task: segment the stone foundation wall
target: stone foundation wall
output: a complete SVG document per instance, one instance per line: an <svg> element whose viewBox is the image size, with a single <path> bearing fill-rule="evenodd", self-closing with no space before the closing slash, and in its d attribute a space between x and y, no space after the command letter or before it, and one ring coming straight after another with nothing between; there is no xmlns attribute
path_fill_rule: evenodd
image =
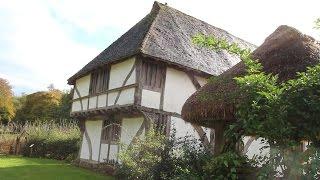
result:
<svg viewBox="0 0 320 180"><path fill-rule="evenodd" d="M84 159L80 159L75 162L75 166L76 165L83 168L93 170L93 171L101 173L106 175L110 175L114 176L116 171L116 167L114 165L106 163L99 163L95 161L85 160Z"/></svg>

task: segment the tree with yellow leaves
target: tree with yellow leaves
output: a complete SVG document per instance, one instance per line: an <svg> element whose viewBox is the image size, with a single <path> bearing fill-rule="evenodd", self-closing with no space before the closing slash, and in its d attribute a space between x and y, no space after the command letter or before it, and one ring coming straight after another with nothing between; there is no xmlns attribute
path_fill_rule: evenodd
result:
<svg viewBox="0 0 320 180"><path fill-rule="evenodd" d="M5 123L11 121L15 114L15 110L13 100L13 95L12 88L8 81L6 79L0 78L0 122L4 122Z"/></svg>

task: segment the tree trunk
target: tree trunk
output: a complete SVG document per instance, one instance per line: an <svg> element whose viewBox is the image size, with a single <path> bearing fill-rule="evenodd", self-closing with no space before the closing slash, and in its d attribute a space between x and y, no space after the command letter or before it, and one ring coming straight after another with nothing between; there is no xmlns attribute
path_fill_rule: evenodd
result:
<svg viewBox="0 0 320 180"><path fill-rule="evenodd" d="M214 132L214 139L215 143L214 144L214 155L219 155L221 153L225 143L225 139L224 135L225 125L224 123L218 123L215 125Z"/></svg>

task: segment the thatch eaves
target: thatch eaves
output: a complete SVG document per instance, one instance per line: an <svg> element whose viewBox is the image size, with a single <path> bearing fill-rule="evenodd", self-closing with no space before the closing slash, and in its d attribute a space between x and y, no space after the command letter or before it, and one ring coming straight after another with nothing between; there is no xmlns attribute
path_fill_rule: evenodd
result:
<svg viewBox="0 0 320 180"><path fill-rule="evenodd" d="M294 28L287 26L280 26L268 37L266 39L264 43L254 51L252 55L254 59L259 59L265 72L274 74L278 74L279 80L284 81L296 77L296 73L305 71L307 67L320 63L320 46L319 42L309 36L303 34ZM213 127L215 123L219 121L228 122L232 122L236 120L235 113L237 104L241 99L237 93L238 88L234 79L232 78L241 76L245 74L245 67L242 61L222 74L217 77L213 82L210 82L201 88L190 97L188 99L184 105L182 111L182 115L184 120L206 126Z"/></svg>
<svg viewBox="0 0 320 180"><path fill-rule="evenodd" d="M234 42L240 45L241 47L254 49L255 46L239 38L238 38L223 30L210 25L205 22L185 14L175 9L161 3L155 2L150 13L113 43L79 71L67 80L69 84L74 84L75 80L85 75L95 69L104 65L139 54L190 70L210 75L218 75L231 67L240 61L240 59L225 52L214 52L194 45L191 40L193 36L200 33L208 35L213 35L217 37L225 39L230 43Z"/></svg>

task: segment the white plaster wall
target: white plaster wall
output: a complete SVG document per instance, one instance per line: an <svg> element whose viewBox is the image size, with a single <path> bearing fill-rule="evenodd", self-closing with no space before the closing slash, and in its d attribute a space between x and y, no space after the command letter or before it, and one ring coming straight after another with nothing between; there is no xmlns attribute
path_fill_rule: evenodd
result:
<svg viewBox="0 0 320 180"><path fill-rule="evenodd" d="M102 107L106 107L107 94L101 94L103 95L99 95L98 98L98 108Z"/></svg>
<svg viewBox="0 0 320 180"><path fill-rule="evenodd" d="M175 112L180 114L183 105L189 96L191 96L196 90L192 82L186 73L183 72L172 68L167 68L166 81L165 85L164 98L164 110L170 112Z"/></svg>
<svg viewBox="0 0 320 180"><path fill-rule="evenodd" d="M197 139L199 139L198 133L196 131L192 126L191 124L187 122L180 118L176 117L171 117L171 133L173 128L177 129L176 130L176 137L178 138L187 136L191 136Z"/></svg>
<svg viewBox="0 0 320 180"><path fill-rule="evenodd" d="M108 152L108 147L109 145L107 144L101 144L100 160L100 162L105 162L107 160ZM118 152L118 145L110 145L110 147L109 160L115 160L115 161L117 160Z"/></svg>
<svg viewBox="0 0 320 180"><path fill-rule="evenodd" d="M82 143L80 153L80 158L83 159L89 159L89 153L88 144L84 134L83 133L82 139Z"/></svg>
<svg viewBox="0 0 320 180"><path fill-rule="evenodd" d="M199 76L195 76L196 79L199 83L201 87L207 83L207 79Z"/></svg>
<svg viewBox="0 0 320 180"><path fill-rule="evenodd" d="M100 158L100 162L105 162L107 158L108 150L108 144L101 144Z"/></svg>
<svg viewBox="0 0 320 180"><path fill-rule="evenodd" d="M88 108L88 98L84 98L83 100L82 98L83 110L87 110Z"/></svg>
<svg viewBox="0 0 320 180"><path fill-rule="evenodd" d="M91 109L96 108L97 98L97 96L92 96L94 97L90 97L89 100L89 109Z"/></svg>
<svg viewBox="0 0 320 180"><path fill-rule="evenodd" d="M137 118L123 118L122 121L121 134L120 143L124 144L129 145L133 138L136 134L142 124L144 120L144 118L143 117L139 117Z"/></svg>
<svg viewBox="0 0 320 180"><path fill-rule="evenodd" d="M83 77L76 80L75 85L79 91L79 92L82 97L85 96L89 95L89 90L90 82L91 74L88 75ZM79 97L75 90L74 93L73 99L79 98Z"/></svg>
<svg viewBox="0 0 320 180"><path fill-rule="evenodd" d="M113 89L116 88L121 87L126 77L130 71L132 67L135 63L135 58L131 58L127 60L113 65L111 67L110 72L109 89ZM134 84L135 82L135 69L125 85L127 85Z"/></svg>
<svg viewBox="0 0 320 180"><path fill-rule="evenodd" d="M176 137L179 138L187 136L191 136L191 137L196 139L200 139L200 137L197 132L193 127L191 124L192 123L187 122L180 118L171 116L171 133L173 128L177 129L176 130ZM206 134L207 137L210 143L210 137L211 130L210 128L202 127L201 125L201 127Z"/></svg>
<svg viewBox="0 0 320 180"><path fill-rule="evenodd" d="M81 111L81 107L80 100L76 100L78 101L74 101L72 104L72 112L79 111Z"/></svg>
<svg viewBox="0 0 320 180"><path fill-rule="evenodd" d="M134 102L134 96L135 88L131 88L123 90L122 90L120 94L119 98L116 104L118 105L133 104ZM110 106L114 105L115 100L118 94L118 90L117 92L113 92L108 94L108 106Z"/></svg>
<svg viewBox="0 0 320 180"><path fill-rule="evenodd" d="M132 88L128 89L122 90L117 103L118 105L133 104L134 102L134 96L135 88Z"/></svg>
<svg viewBox="0 0 320 180"><path fill-rule="evenodd" d="M78 101L74 101L72 104L72 110L71 110L72 112L81 111L81 105L80 100L76 100ZM83 100L82 98L83 110L87 110L88 102L88 98L84 98Z"/></svg>
<svg viewBox="0 0 320 180"><path fill-rule="evenodd" d="M88 133L89 137L91 141L92 147L92 160L97 161L98 161L100 144L101 135L102 123L103 122L102 120L98 120L92 121L86 120L85 125L86 125L86 129ZM80 158L85 159L89 159L89 151L88 144L85 137L83 137L83 141L81 151Z"/></svg>
<svg viewBox="0 0 320 180"><path fill-rule="evenodd" d="M206 127L202 127L202 128L206 134L207 137L210 143L211 140L210 136L211 130L211 129Z"/></svg>
<svg viewBox="0 0 320 180"><path fill-rule="evenodd" d="M113 93L108 93L108 106L110 106L114 105L115 100L117 96L118 92L111 92Z"/></svg>
<svg viewBox="0 0 320 180"><path fill-rule="evenodd" d="M265 148L262 150L260 149L264 146L266 146L268 145L262 142L263 139L261 138L257 138L259 139L254 140L249 147L247 152L246 155L247 155L249 159L251 159L256 155L268 155L270 151L270 149L269 148ZM244 146L247 143L250 138L251 137L247 136L243 138Z"/></svg>
<svg viewBox="0 0 320 180"><path fill-rule="evenodd" d="M118 152L118 145L110 145L110 146L109 160L117 160Z"/></svg>
<svg viewBox="0 0 320 180"><path fill-rule="evenodd" d="M160 103L161 93L157 92L144 89L142 90L141 105L143 106L151 108L159 109L160 105Z"/></svg>

